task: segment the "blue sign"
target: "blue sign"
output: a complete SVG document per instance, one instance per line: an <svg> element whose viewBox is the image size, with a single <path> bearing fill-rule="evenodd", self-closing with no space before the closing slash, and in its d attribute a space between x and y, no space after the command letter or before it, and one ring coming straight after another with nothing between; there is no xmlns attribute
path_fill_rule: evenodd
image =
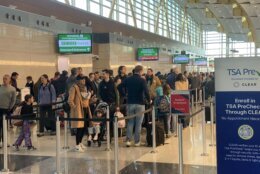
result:
<svg viewBox="0 0 260 174"><path fill-rule="evenodd" d="M260 60L252 58L249 62L246 58L232 58L228 59L222 59L216 60L216 106L217 140L217 168L218 174L255 174L260 173L260 77L257 70L260 69Z"/></svg>
<svg viewBox="0 0 260 174"><path fill-rule="evenodd" d="M217 92L216 95L217 117L217 156L218 174L228 174L232 173L237 174L255 174L256 170L260 172L260 116L260 92Z"/></svg>

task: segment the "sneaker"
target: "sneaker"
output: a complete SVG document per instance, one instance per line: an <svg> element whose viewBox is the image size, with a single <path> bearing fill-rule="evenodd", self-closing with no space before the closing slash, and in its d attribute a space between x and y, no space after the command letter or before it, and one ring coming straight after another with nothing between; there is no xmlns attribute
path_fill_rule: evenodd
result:
<svg viewBox="0 0 260 174"><path fill-rule="evenodd" d="M19 151L20 150L19 147L20 146L14 145L13 147L15 151Z"/></svg>
<svg viewBox="0 0 260 174"><path fill-rule="evenodd" d="M126 143L126 147L130 147L131 145L131 141L127 141Z"/></svg>
<svg viewBox="0 0 260 174"><path fill-rule="evenodd" d="M82 149L85 150L87 147L82 143L79 144Z"/></svg>
<svg viewBox="0 0 260 174"><path fill-rule="evenodd" d="M38 132L37 137L43 137L44 135L44 133L39 133Z"/></svg>
<svg viewBox="0 0 260 174"><path fill-rule="evenodd" d="M28 145L27 150L31 151L38 150L33 146L29 146Z"/></svg>
<svg viewBox="0 0 260 174"><path fill-rule="evenodd" d="M141 146L141 142L140 141L137 143L135 143L135 147L140 147Z"/></svg>
<svg viewBox="0 0 260 174"><path fill-rule="evenodd" d="M75 150L77 152L84 152L84 151L81 147L80 145L76 145Z"/></svg>

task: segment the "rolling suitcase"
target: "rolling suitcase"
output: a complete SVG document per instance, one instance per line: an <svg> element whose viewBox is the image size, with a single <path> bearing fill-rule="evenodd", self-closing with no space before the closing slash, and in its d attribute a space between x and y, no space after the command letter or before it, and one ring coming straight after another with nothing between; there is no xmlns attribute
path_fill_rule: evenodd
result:
<svg viewBox="0 0 260 174"><path fill-rule="evenodd" d="M163 145L164 145L165 141L164 128L163 124L157 123L156 121L155 129L156 127L155 131L156 129L156 146ZM147 133L146 137L147 145L150 147L152 147L153 138L152 137L152 123L149 123L147 126Z"/></svg>

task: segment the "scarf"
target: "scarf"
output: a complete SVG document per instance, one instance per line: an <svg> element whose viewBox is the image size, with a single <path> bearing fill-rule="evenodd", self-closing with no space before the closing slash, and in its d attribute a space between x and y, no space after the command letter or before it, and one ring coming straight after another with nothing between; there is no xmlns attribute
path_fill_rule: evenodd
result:
<svg viewBox="0 0 260 174"><path fill-rule="evenodd" d="M77 81L77 86L78 86L83 100L88 99L89 99L89 95L90 95L87 91L87 89L85 85L83 83L83 85L78 82Z"/></svg>

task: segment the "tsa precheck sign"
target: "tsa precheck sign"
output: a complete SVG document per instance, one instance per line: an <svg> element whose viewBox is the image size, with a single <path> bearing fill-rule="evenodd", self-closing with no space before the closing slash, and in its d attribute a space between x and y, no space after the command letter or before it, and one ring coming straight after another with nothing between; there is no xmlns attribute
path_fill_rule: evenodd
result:
<svg viewBox="0 0 260 174"><path fill-rule="evenodd" d="M241 174L255 174L260 173L260 58L227 58L223 59L215 59L216 81L215 80L216 88L217 136L217 162L218 174L228 174L232 173Z"/></svg>

